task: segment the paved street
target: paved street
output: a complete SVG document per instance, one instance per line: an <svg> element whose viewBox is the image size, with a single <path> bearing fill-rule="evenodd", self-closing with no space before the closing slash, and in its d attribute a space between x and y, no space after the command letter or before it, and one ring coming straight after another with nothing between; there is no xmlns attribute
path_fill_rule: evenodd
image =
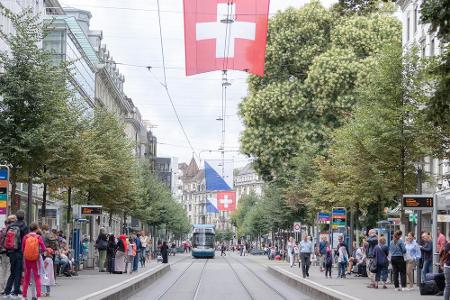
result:
<svg viewBox="0 0 450 300"><path fill-rule="evenodd" d="M217 300L222 299L289 299L306 300L311 298L303 294L299 291L267 272L264 266L256 263L247 256L244 258L231 253L226 257L222 257L218 256L214 259L191 259L183 260L173 265L170 272L166 274L156 282L132 298L137 300L158 299L213 299Z"/></svg>

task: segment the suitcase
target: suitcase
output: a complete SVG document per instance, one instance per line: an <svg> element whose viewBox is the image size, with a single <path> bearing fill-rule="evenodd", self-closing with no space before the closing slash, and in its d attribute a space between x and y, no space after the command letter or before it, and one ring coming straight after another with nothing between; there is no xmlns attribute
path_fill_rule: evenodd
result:
<svg viewBox="0 0 450 300"><path fill-rule="evenodd" d="M420 284L420 295L436 295L439 291L438 287L435 281L434 280L430 280L428 281L424 281L424 282Z"/></svg>
<svg viewBox="0 0 450 300"><path fill-rule="evenodd" d="M426 276L425 281L429 281L434 280L436 283L437 287L439 291L443 291L445 288L445 278L444 273L427 273Z"/></svg>

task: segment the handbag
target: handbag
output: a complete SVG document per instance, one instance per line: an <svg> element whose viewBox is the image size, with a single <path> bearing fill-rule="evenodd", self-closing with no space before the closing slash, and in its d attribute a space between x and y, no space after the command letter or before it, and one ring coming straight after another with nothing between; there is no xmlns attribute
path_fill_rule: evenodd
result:
<svg viewBox="0 0 450 300"><path fill-rule="evenodd" d="M418 265L419 269L423 269L424 260L422 256L419 260L419 261Z"/></svg>
<svg viewBox="0 0 450 300"><path fill-rule="evenodd" d="M377 263L375 259L373 259L370 264L369 267L369 271L372 273L377 273L378 269Z"/></svg>

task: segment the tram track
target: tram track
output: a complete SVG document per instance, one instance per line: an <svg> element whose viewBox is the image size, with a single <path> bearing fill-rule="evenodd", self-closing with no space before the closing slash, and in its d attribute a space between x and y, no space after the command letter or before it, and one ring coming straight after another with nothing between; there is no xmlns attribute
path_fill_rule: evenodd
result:
<svg viewBox="0 0 450 300"><path fill-rule="evenodd" d="M281 299L288 300L288 298L286 297L269 283L264 279L248 266L243 263L237 259L236 258L232 258L232 260L236 262L242 266L261 282L271 290L277 294ZM255 299L256 298L252 296L250 292L245 286L243 282L239 277L237 273L230 263L226 257L225 259L232 269L236 276L244 287L251 298L251 299Z"/></svg>
<svg viewBox="0 0 450 300"><path fill-rule="evenodd" d="M180 280L185 276L187 272L191 267L191 266L195 264L198 260L192 260L190 264L186 267L176 279L165 289L164 290L156 299L159 300L163 299L169 292L169 291L173 289ZM200 275L195 286L194 294L193 299L196 300L198 296L198 292L200 287L203 276L203 274L209 259L207 259L203 265L201 271ZM174 265L182 261L184 260L182 260L171 264Z"/></svg>
<svg viewBox="0 0 450 300"><path fill-rule="evenodd" d="M241 277L240 277L235 269L229 261L228 258L225 257L225 260L234 274L236 278L237 278L239 282L246 292L250 299L254 300L256 299L244 283Z"/></svg>

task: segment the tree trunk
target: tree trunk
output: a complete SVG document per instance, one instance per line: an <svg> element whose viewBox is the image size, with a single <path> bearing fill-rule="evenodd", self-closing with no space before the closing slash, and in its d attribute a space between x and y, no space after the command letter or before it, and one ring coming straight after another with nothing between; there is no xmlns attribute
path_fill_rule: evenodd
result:
<svg viewBox="0 0 450 300"><path fill-rule="evenodd" d="M44 179L43 187L42 200L42 204L41 209L42 213L41 216L42 224L44 224L45 223L46 215L47 194L47 184ZM46 167L45 165L43 169L44 174L44 178L46 174Z"/></svg>
<svg viewBox="0 0 450 300"><path fill-rule="evenodd" d="M68 200L67 211L67 220L66 218L67 224L70 224L72 220L72 204L71 199L72 189L70 186L68 189L67 200Z"/></svg>
<svg viewBox="0 0 450 300"><path fill-rule="evenodd" d="M13 166L10 170L11 170L10 178L11 186L10 200L11 206L11 212L9 213L15 213L18 208L13 205L16 199L17 181L17 168Z"/></svg>
<svg viewBox="0 0 450 300"><path fill-rule="evenodd" d="M27 202L27 211L26 218L27 224L30 224L32 221L32 204L33 194L32 196L33 190L33 172L30 170L28 174L28 183Z"/></svg>
<svg viewBox="0 0 450 300"><path fill-rule="evenodd" d="M109 215L109 227L113 226L112 225L112 222L113 212L114 211L110 210Z"/></svg>

